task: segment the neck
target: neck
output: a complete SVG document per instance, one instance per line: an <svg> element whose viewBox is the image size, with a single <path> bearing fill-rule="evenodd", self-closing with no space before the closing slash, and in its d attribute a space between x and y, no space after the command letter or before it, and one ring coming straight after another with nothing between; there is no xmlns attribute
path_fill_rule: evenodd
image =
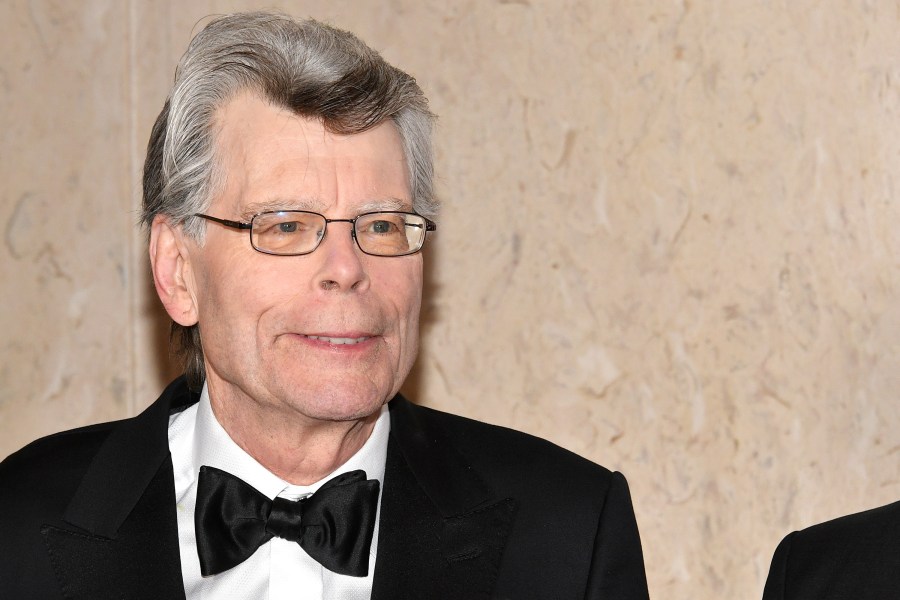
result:
<svg viewBox="0 0 900 600"><path fill-rule="evenodd" d="M210 390L210 401L214 416L235 443L273 474L293 485L309 485L326 477L357 453L369 438L381 411L354 420L340 421L322 421L306 417L289 408L277 408L252 402L239 402Z"/></svg>

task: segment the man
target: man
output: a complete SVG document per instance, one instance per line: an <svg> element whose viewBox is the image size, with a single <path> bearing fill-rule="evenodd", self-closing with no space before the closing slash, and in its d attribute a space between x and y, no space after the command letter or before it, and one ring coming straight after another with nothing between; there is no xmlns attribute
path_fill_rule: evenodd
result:
<svg viewBox="0 0 900 600"><path fill-rule="evenodd" d="M900 596L900 501L889 505L832 520L789 535L782 540L775 552L764 591L764 600L883 600Z"/></svg>
<svg viewBox="0 0 900 600"><path fill-rule="evenodd" d="M150 230L149 255L155 284L185 355L186 375L170 385L155 404L135 418L39 439L0 465L0 590L9 598L616 598L648 597L637 530L625 478L533 437L411 405L397 393L417 354L423 264L420 251L433 224L431 113L414 79L387 64L352 35L320 24L257 13L218 18L197 35L179 64L173 90L153 129L144 170L144 218Z"/></svg>

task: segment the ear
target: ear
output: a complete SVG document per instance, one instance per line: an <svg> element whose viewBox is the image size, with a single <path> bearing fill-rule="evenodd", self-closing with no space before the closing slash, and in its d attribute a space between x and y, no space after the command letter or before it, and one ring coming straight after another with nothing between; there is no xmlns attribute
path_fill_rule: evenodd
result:
<svg viewBox="0 0 900 600"><path fill-rule="evenodd" d="M184 326L190 326L198 323L198 308L194 291L194 279L185 236L180 226L174 225L164 215L157 215L151 224L149 249L150 261L156 290L167 312L174 321Z"/></svg>

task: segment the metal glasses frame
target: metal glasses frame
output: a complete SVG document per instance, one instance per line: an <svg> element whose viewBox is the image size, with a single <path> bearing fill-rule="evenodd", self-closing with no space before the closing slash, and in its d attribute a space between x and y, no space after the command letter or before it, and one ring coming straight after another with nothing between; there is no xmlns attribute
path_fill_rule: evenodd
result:
<svg viewBox="0 0 900 600"><path fill-rule="evenodd" d="M317 249L327 234L329 223L342 222L351 223L351 236L360 251L370 256L391 257L408 256L419 252L424 246L428 232L436 231L436 223L425 217L416 213L405 211L372 211L361 214L352 219L330 219L321 214L312 211L290 210L282 211L266 211L254 214L248 222L244 222L224 219L201 213L194 213L190 215L218 223L224 226L241 230L248 230L250 234L251 247L258 252L274 256L301 256L310 254ZM322 218L325 223L322 234L315 246L307 252L293 253L288 254L272 252L257 247L253 240L252 232L253 222L257 217L278 213L297 213L315 215ZM368 252L360 245L356 231L356 223L358 219L375 214L389 214L412 215L423 218L426 235L423 235L421 243L415 250L400 254L380 254ZM415 224L407 224L411 226L420 227Z"/></svg>

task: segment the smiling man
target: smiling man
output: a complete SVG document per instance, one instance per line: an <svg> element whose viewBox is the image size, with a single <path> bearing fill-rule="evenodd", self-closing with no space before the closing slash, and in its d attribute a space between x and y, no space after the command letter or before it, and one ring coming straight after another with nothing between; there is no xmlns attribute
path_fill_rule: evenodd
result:
<svg viewBox="0 0 900 600"><path fill-rule="evenodd" d="M313 21L297 22L280 15L253 13L217 18L195 37L178 67L174 87L152 131L144 174L144 221L150 231L149 256L157 292L170 317L186 370L148 410L133 419L83 428L36 441L0 464L0 591L12 598L580 598L640 599L648 597L640 544L625 478L537 438L412 405L397 394L417 355L425 244L437 211L432 192L431 115L419 86L351 35Z"/></svg>

